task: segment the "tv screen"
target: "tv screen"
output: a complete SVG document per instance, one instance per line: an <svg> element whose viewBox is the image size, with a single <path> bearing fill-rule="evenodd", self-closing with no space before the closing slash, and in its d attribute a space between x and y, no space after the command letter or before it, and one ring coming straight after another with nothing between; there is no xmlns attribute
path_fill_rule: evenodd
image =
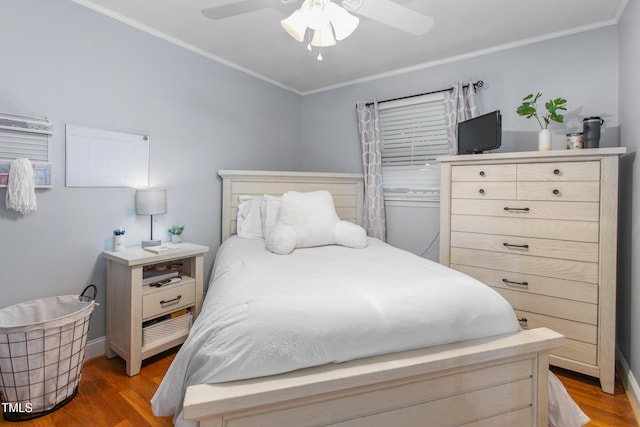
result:
<svg viewBox="0 0 640 427"><path fill-rule="evenodd" d="M490 150L496 149L501 146L501 115L499 110L498 110L458 123L458 154L475 154Z"/></svg>

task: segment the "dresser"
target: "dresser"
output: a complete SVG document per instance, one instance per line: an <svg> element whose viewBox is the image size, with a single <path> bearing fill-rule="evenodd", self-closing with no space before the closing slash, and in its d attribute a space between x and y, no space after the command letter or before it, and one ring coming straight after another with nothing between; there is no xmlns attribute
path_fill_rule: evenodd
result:
<svg viewBox="0 0 640 427"><path fill-rule="evenodd" d="M120 252L105 251L101 254L107 260L107 281L106 285L107 303L107 356L111 358L117 355L123 358L126 363L126 373L130 376L139 374L143 360L184 342L189 332L192 323L201 310L203 298L203 256L210 248L190 243L179 243L162 253L154 253L139 247L132 247Z"/></svg>
<svg viewBox="0 0 640 427"><path fill-rule="evenodd" d="M592 149L451 156L440 157L441 177L440 262L473 277L494 288L510 302L523 328L548 327L566 336L565 345L551 353L550 364L599 378L604 392L614 393L615 357L615 322L618 184L619 156L626 152L625 148Z"/></svg>

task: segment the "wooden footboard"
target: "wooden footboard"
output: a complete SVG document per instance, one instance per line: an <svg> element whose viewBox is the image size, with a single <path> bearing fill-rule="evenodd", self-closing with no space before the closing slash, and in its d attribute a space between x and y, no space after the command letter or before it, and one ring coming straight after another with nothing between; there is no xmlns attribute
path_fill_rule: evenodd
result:
<svg viewBox="0 0 640 427"><path fill-rule="evenodd" d="M480 427L502 425L546 427L548 422L548 354L550 350L563 344L564 336L545 328L539 328L512 334L480 339L411 351L310 368L270 377L217 384L196 385L188 388L184 404L184 419L200 421L200 426L230 427L335 426L448 426L459 425Z"/></svg>

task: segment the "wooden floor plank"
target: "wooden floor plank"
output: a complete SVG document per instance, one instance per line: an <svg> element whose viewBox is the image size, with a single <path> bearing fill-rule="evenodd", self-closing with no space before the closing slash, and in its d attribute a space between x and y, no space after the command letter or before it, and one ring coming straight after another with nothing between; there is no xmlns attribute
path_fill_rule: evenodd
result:
<svg viewBox="0 0 640 427"><path fill-rule="evenodd" d="M11 423L0 419L0 425L5 426L13 425L21 427L82 427L86 426L107 427L159 427L172 426L172 417L156 417L151 413L150 401L162 378L175 356L175 349L144 361L140 374L131 378L126 375L124 362L120 358L109 359L102 357L91 360L85 363L78 394L69 404L51 414L34 420L18 423ZM576 402L591 419L587 427L639 427L633 411L619 378L616 378L615 394L611 395L602 392L597 379L557 368L552 368Z"/></svg>

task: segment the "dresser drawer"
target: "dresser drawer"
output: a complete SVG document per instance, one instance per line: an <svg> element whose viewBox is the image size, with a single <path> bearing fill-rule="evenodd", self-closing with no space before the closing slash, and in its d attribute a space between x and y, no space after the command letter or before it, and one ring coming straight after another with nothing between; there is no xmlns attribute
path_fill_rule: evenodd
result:
<svg viewBox="0 0 640 427"><path fill-rule="evenodd" d="M501 200L508 199L516 199L516 181L512 182L452 182L451 188L452 198L475 199L497 199Z"/></svg>
<svg viewBox="0 0 640 427"><path fill-rule="evenodd" d="M600 162L596 161L589 162L571 162L549 163L526 163L517 165L517 181L600 181Z"/></svg>
<svg viewBox="0 0 640 427"><path fill-rule="evenodd" d="M468 215L451 215L451 232L456 231L514 236L528 237L589 242L598 242L599 225L597 222L579 221L535 219L516 217L511 218Z"/></svg>
<svg viewBox="0 0 640 427"><path fill-rule="evenodd" d="M597 338L597 327L592 325L587 325L555 318L547 316L516 310L516 316L520 319L527 319L520 322L523 329L534 329L538 327L547 327L566 336L565 343L562 347L552 350L551 354L560 357L577 361L591 365L596 365L597 361L597 341L593 341Z"/></svg>
<svg viewBox="0 0 640 427"><path fill-rule="evenodd" d="M520 310L515 310L517 318L518 318L522 327L530 329L541 327L546 327L562 334L569 339L585 342L591 344L597 344L597 326L555 317L547 316Z"/></svg>
<svg viewBox="0 0 640 427"><path fill-rule="evenodd" d="M576 182L518 182L517 187L517 200L523 200L565 201L599 202L600 198L600 183L592 181L580 181Z"/></svg>
<svg viewBox="0 0 640 427"><path fill-rule="evenodd" d="M475 199L451 199L451 214L467 214L472 213L476 215L523 218L553 219L583 221L592 221L597 222L599 219L599 203L595 202L568 202L546 201L530 201Z"/></svg>
<svg viewBox="0 0 640 427"><path fill-rule="evenodd" d="M477 233L459 232L451 232L451 246L464 248L484 250L507 253L512 253L561 259L565 259L598 263L598 245L594 243L580 242L563 240L541 239L530 237L497 235Z"/></svg>
<svg viewBox="0 0 640 427"><path fill-rule="evenodd" d="M545 277L538 275L505 271L457 264L451 264L451 268L464 273L491 287L520 290L532 293L596 304L598 300L598 288L597 284Z"/></svg>
<svg viewBox="0 0 640 427"><path fill-rule="evenodd" d="M458 264L476 267L481 267L510 272L528 274L535 274L546 277L598 284L598 264L576 261L520 255L493 252L452 247L450 251L451 264Z"/></svg>
<svg viewBox="0 0 640 427"><path fill-rule="evenodd" d="M494 288L499 293L508 301L516 311L524 311L576 322L585 323L591 325L597 325L598 319L598 312L597 305L570 300L505 289L501 288Z"/></svg>
<svg viewBox="0 0 640 427"><path fill-rule="evenodd" d="M515 181L517 174L515 164L507 164L503 165L477 165L453 166L451 171L452 175L452 181L477 181L481 182L490 181Z"/></svg>
<svg viewBox="0 0 640 427"><path fill-rule="evenodd" d="M185 276L180 284L173 285L169 285L163 288L156 289L146 286L144 287L149 289L143 294L142 301L142 319L145 320L173 312L179 309L193 305L196 298L195 280Z"/></svg>

